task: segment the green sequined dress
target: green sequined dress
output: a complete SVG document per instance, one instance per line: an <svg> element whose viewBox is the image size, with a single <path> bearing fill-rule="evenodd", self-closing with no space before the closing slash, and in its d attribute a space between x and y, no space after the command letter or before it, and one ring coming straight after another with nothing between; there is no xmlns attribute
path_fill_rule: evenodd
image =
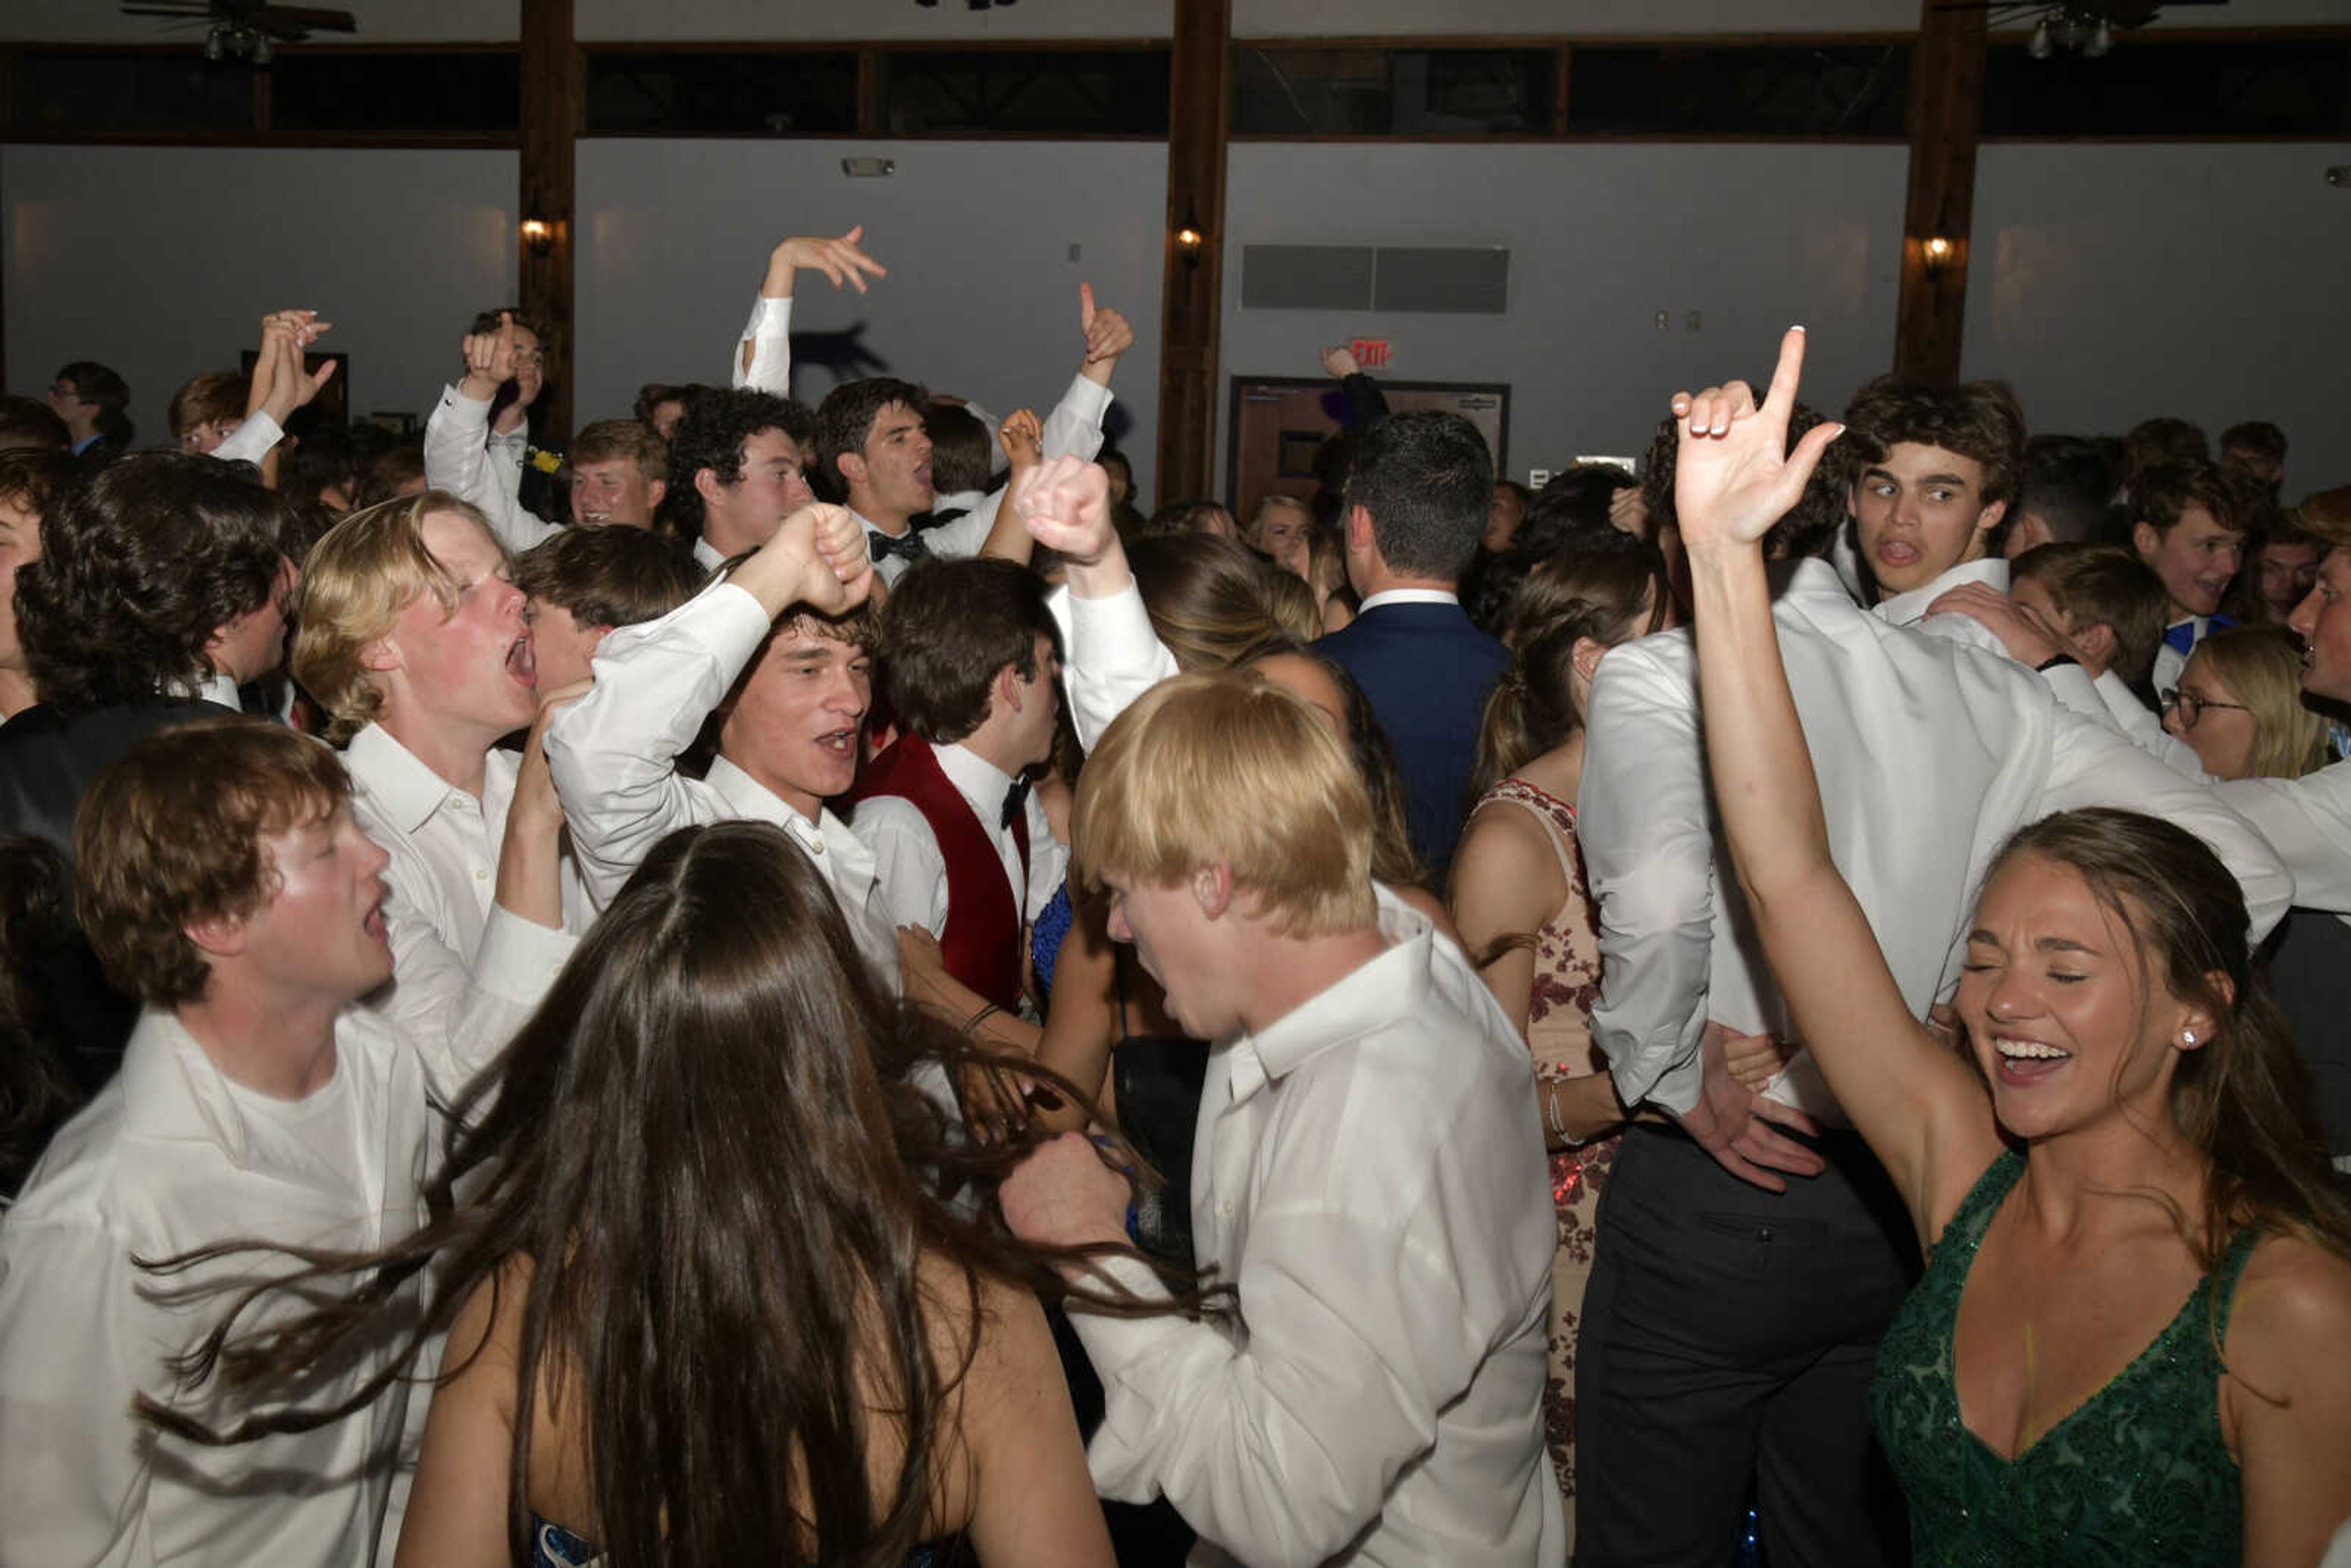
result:
<svg viewBox="0 0 2351 1568"><path fill-rule="evenodd" d="M1936 1245L1920 1281L1885 1333L1876 1358L1872 1391L1875 1427L1908 1500L1914 1558L1924 1568L2005 1568L2011 1564L2234 1565L2241 1563L2241 1479L2220 1427L2217 1393L2230 1301L2260 1232L2249 1227L2231 1239L2216 1270L2150 1345L2120 1375L2011 1461L1996 1454L1962 1425L1955 1382L1954 1348L1960 1298L1988 1223L2024 1170L2023 1155L2011 1150L1987 1168Z"/></svg>

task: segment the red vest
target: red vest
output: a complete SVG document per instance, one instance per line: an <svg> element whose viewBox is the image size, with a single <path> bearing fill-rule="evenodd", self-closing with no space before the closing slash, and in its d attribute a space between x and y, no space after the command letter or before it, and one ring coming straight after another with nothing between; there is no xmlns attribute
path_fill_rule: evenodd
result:
<svg viewBox="0 0 2351 1568"><path fill-rule="evenodd" d="M1007 1011L1018 1008L1022 987L1023 913L1008 885L993 836L941 768L930 745L910 733L904 733L865 768L852 796L857 801L887 796L904 800L918 810L933 831L945 862L948 897L947 915L940 942L945 967L956 979ZM1011 828L1024 880L1029 869L1029 850L1025 813L1016 814Z"/></svg>

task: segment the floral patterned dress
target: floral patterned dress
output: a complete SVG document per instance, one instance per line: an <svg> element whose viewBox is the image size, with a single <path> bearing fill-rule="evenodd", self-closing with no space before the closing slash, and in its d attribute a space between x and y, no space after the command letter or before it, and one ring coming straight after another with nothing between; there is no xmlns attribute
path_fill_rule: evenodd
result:
<svg viewBox="0 0 2351 1568"><path fill-rule="evenodd" d="M1538 1082L1583 1076L1604 1070L1606 1063L1591 1039L1590 1016L1599 994L1601 962L1595 915L1574 833L1574 808L1526 781L1513 777L1500 781L1479 801L1478 810L1498 803L1523 809L1535 818L1551 841L1568 887L1565 900L1535 933L1535 967L1527 1035ZM1558 1222L1545 1407L1547 1438L1562 1494L1572 1502L1574 1493L1574 1356L1582 1303L1593 1262L1599 1190L1622 1141L1614 1135L1551 1155L1550 1174Z"/></svg>

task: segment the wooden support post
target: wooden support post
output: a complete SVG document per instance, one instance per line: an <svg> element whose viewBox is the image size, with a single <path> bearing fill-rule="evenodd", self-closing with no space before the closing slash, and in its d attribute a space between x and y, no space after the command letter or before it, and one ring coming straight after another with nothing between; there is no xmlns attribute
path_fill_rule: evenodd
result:
<svg viewBox="0 0 2351 1568"><path fill-rule="evenodd" d="M1923 0L1920 30L1911 66L1910 151L1895 363L1898 374L1946 384L1959 380L1977 151L1982 119L1987 38L1987 12L1981 8L1944 7L1935 0Z"/></svg>
<svg viewBox="0 0 2351 1568"><path fill-rule="evenodd" d="M1230 0L1174 0L1166 218L1164 227L1163 324L1155 482L1157 497L1163 500L1209 494L1212 476L1218 380L1222 249L1230 66ZM1196 225L1201 241L1188 253L1176 236L1187 221Z"/></svg>
<svg viewBox="0 0 2351 1568"><path fill-rule="evenodd" d="M548 372L539 402L540 440L552 448L565 447L572 429L574 273L575 143L581 116L582 67L573 36L573 0L521 0L519 182L519 222L544 224L545 233L517 234L520 307L541 327Z"/></svg>

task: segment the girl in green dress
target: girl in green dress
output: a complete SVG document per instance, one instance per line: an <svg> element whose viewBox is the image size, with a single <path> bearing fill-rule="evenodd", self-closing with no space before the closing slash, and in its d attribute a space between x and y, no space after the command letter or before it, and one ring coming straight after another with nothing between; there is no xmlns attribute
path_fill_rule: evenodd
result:
<svg viewBox="0 0 2351 1568"><path fill-rule="evenodd" d="M1977 903L1956 1001L1965 1048L1955 1053L1907 1010L1861 909L1832 862L1814 778L1781 659L1757 540L1792 504L1837 426L1785 444L1804 342L1794 329L1761 408L1740 383L1674 399L1681 431L1675 496L1690 562L1708 763L1740 880L1799 1033L1899 1189L1930 1259L1925 1277L1882 1343L1875 1395L1880 1433L1912 1504L1914 1549L1921 1563L2314 1563L2351 1503L2351 1211L2332 1184L2293 1046L2248 959L2248 918L2235 882L2203 844L2173 826L2126 811L2071 811L2020 831L1996 861Z"/></svg>

